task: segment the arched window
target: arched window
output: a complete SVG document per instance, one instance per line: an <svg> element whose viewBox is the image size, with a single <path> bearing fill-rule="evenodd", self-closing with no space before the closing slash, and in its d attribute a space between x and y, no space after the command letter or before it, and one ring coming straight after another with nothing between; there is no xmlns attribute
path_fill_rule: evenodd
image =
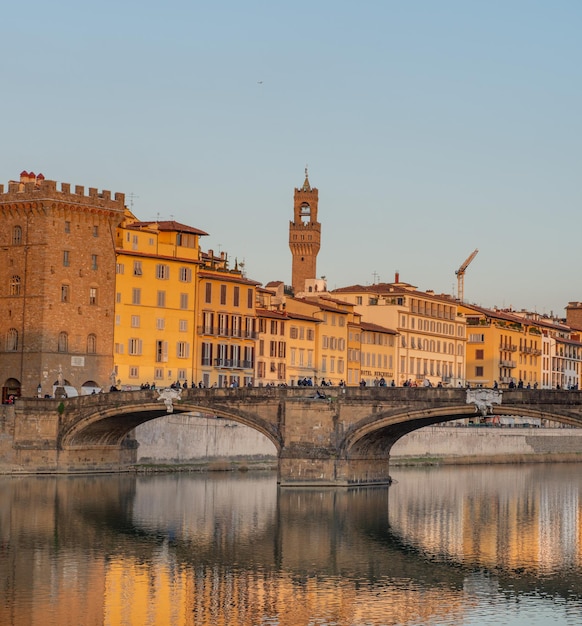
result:
<svg viewBox="0 0 582 626"><path fill-rule="evenodd" d="M19 225L13 227L12 234L12 244L15 245L20 245L22 242L22 230L21 226L17 226Z"/></svg>
<svg viewBox="0 0 582 626"><path fill-rule="evenodd" d="M60 332L58 338L58 352L65 353L63 352L68 352L68 334L65 332Z"/></svg>
<svg viewBox="0 0 582 626"><path fill-rule="evenodd" d="M10 278L9 292L11 296L16 296L20 295L21 291L21 281L20 276L15 275Z"/></svg>
<svg viewBox="0 0 582 626"><path fill-rule="evenodd" d="M96 354L97 350L97 338L95 334L89 334L87 338L87 353L90 354Z"/></svg>
<svg viewBox="0 0 582 626"><path fill-rule="evenodd" d="M18 351L18 331L13 328L8 330L6 338L6 351Z"/></svg>

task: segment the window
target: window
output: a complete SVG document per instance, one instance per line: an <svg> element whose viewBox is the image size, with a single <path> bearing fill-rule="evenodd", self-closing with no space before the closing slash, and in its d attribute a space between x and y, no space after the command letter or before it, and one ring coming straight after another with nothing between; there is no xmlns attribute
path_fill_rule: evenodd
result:
<svg viewBox="0 0 582 626"><path fill-rule="evenodd" d="M188 321L186 320L179 320L179 332L187 332L188 330Z"/></svg>
<svg viewBox="0 0 582 626"><path fill-rule="evenodd" d="M158 291L157 294L157 306L162 308L166 306L166 292L164 291Z"/></svg>
<svg viewBox="0 0 582 626"><path fill-rule="evenodd" d="M233 306L235 307L239 307L240 305L240 288L236 285L233 289Z"/></svg>
<svg viewBox="0 0 582 626"><path fill-rule="evenodd" d="M210 283L206 283L205 288L205 302L207 303L211 303L212 301L212 284Z"/></svg>
<svg viewBox="0 0 582 626"><path fill-rule="evenodd" d="M226 301L227 287L226 285L221 285L220 288L220 304L222 305L226 305Z"/></svg>
<svg viewBox="0 0 582 626"><path fill-rule="evenodd" d="M71 231L71 222L67 220L67 221L64 222L64 232L66 233L70 233Z"/></svg>
<svg viewBox="0 0 582 626"><path fill-rule="evenodd" d="M66 303L70 301L70 286L67 284L62 284L61 287L61 302L62 302Z"/></svg>
<svg viewBox="0 0 582 626"><path fill-rule="evenodd" d="M10 282L9 289L11 297L12 296L19 296L21 292L21 280L19 276L15 275L11 277Z"/></svg>
<svg viewBox="0 0 582 626"><path fill-rule="evenodd" d="M142 355L142 340L138 338L130 338L128 341L128 355Z"/></svg>
<svg viewBox="0 0 582 626"><path fill-rule="evenodd" d="M469 342L474 343L484 343L484 334L470 334L469 337Z"/></svg>
<svg viewBox="0 0 582 626"><path fill-rule="evenodd" d="M119 274L124 274L124 264L122 263L117 263L116 266L116 273Z"/></svg>
<svg viewBox="0 0 582 626"><path fill-rule="evenodd" d="M205 366L211 365L212 361L212 349L213 347L211 343L204 342L202 343L201 358L201 365Z"/></svg>
<svg viewBox="0 0 582 626"><path fill-rule="evenodd" d="M191 268L185 267L181 267L179 270L179 280L182 282L191 282L192 278L192 272Z"/></svg>
<svg viewBox="0 0 582 626"><path fill-rule="evenodd" d="M169 266L164 264L157 264L156 267L156 278L159 279L165 280L169 279Z"/></svg>
<svg viewBox="0 0 582 626"><path fill-rule="evenodd" d="M132 304L135 305L140 305L141 303L141 289L139 288L133 288L132 291Z"/></svg>
<svg viewBox="0 0 582 626"><path fill-rule="evenodd" d="M184 310L188 310L188 294L186 293L181 293L180 296L180 308Z"/></svg>
<svg viewBox="0 0 582 626"><path fill-rule="evenodd" d="M116 295L116 303L119 304L121 303L122 299L121 292L117 292Z"/></svg>
<svg viewBox="0 0 582 626"><path fill-rule="evenodd" d="M250 287L247 291L247 308L252 309L253 307L254 298L253 297L253 291Z"/></svg>
<svg viewBox="0 0 582 626"><path fill-rule="evenodd" d="M98 255L94 254L92 254L91 257L91 269L93 270L97 270L98 268Z"/></svg>
<svg viewBox="0 0 582 626"><path fill-rule="evenodd" d="M98 225L94 225L92 229L92 233L95 238L99 236L99 229Z"/></svg>
<svg viewBox="0 0 582 626"><path fill-rule="evenodd" d="M168 344L166 341L158 340L156 342L156 362L167 362L168 358Z"/></svg>
<svg viewBox="0 0 582 626"><path fill-rule="evenodd" d="M92 305L96 305L97 303L97 288L92 286L89 290L89 304Z"/></svg>
<svg viewBox="0 0 582 626"><path fill-rule="evenodd" d="M136 366L130 366L129 369L129 378L139 378L139 368Z"/></svg>
<svg viewBox="0 0 582 626"><path fill-rule="evenodd" d="M484 358L484 350L482 349L477 349L475 353L475 356L476 360L483 360Z"/></svg>
<svg viewBox="0 0 582 626"><path fill-rule="evenodd" d="M6 351L18 351L18 331L13 328L8 330L6 338Z"/></svg>
<svg viewBox="0 0 582 626"><path fill-rule="evenodd" d="M133 264L133 275L136 276L142 276L142 265L141 261L134 261Z"/></svg>
<svg viewBox="0 0 582 626"><path fill-rule="evenodd" d="M482 377L484 373L484 369L483 366L476 366L475 369L475 376L478 377Z"/></svg>
<svg viewBox="0 0 582 626"><path fill-rule="evenodd" d="M178 247L179 246L191 248L196 248L196 237L194 234L184 233L178 233L176 239Z"/></svg>
<svg viewBox="0 0 582 626"><path fill-rule="evenodd" d="M12 234L12 244L15 245L20 245L22 242L22 228L18 225L13 227Z"/></svg>
<svg viewBox="0 0 582 626"><path fill-rule="evenodd" d="M275 320L271 320L270 325L270 332L272 335L276 335L277 334L278 322Z"/></svg>
<svg viewBox="0 0 582 626"><path fill-rule="evenodd" d="M297 327L291 326L290 329L290 338L293 339L297 339L298 335L298 331Z"/></svg>
<svg viewBox="0 0 582 626"><path fill-rule="evenodd" d="M140 326L140 316L138 315L132 315L131 318L131 327L135 328L139 328Z"/></svg>
<svg viewBox="0 0 582 626"><path fill-rule="evenodd" d="M159 330L164 330L165 328L165 319L163 318L157 318L156 321L156 329Z"/></svg>
<svg viewBox="0 0 582 626"><path fill-rule="evenodd" d="M97 350L97 338L95 334L89 334L87 338L87 353L90 354L96 354Z"/></svg>
<svg viewBox="0 0 582 626"><path fill-rule="evenodd" d="M189 356L189 343L179 341L181 342L177 342L177 357L180 358L188 358Z"/></svg>
<svg viewBox="0 0 582 626"><path fill-rule="evenodd" d="M68 334L65 332L60 332L58 336L58 344L57 348L58 352L63 353L69 352L68 351Z"/></svg>
<svg viewBox="0 0 582 626"><path fill-rule="evenodd" d="M68 250L64 250L63 253L63 266L67 267L70 266L70 255Z"/></svg>

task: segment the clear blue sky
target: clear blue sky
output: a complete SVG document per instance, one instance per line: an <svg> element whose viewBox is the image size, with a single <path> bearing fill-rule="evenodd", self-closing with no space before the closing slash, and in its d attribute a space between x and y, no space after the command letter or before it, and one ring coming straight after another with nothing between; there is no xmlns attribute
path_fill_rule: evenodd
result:
<svg viewBox="0 0 582 626"><path fill-rule="evenodd" d="M3 6L0 56L2 69L0 183L16 178L23 169L42 173L50 179L135 195L132 208L140 219L172 218L209 232L202 245L245 261L248 276L263 283L273 280L291 281L291 257L287 242L294 187L302 185L307 164L312 185L319 189L323 245L318 258L318 274L327 276L329 288L393 280L394 274L424 290L456 292L455 271L475 247L480 251L465 275L465 299L480 304L563 314L568 301L582 300L580 226L582 198L582 2L578 0L497 0L255 1L45 1L31 0Z"/></svg>

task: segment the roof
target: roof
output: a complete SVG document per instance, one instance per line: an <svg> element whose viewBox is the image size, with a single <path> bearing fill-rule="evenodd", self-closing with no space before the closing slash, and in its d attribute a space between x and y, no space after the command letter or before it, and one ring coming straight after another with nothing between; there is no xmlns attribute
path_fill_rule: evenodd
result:
<svg viewBox="0 0 582 626"><path fill-rule="evenodd" d="M536 326L558 330L564 332L572 332L569 326L545 320L536 319L532 319L509 310L499 309L489 309L475 305L469 304L463 304L462 306L484 316L525 325ZM472 315L469 313L465 313L465 316Z"/></svg>
<svg viewBox="0 0 582 626"><path fill-rule="evenodd" d="M457 306L460 303L448 294L436 294L431 291L420 291L413 285L406 283L400 282L398 283L379 283L364 286L359 284L334 289L331 293L335 293L339 294L344 293L363 293L378 297L379 296L387 297L406 296L413 296L441 302L445 301Z"/></svg>
<svg viewBox="0 0 582 626"><path fill-rule="evenodd" d="M182 224L173 220L167 220L165 221L143 221L133 222L126 225L126 228L139 230L151 228L154 230L170 232L177 232L195 234L201 236L208 236L206 232L187 225Z"/></svg>
<svg viewBox="0 0 582 626"><path fill-rule="evenodd" d="M360 324L360 328L365 331L370 332L374 332L390 334L396 335L399 334L398 331L372 323L362 321Z"/></svg>

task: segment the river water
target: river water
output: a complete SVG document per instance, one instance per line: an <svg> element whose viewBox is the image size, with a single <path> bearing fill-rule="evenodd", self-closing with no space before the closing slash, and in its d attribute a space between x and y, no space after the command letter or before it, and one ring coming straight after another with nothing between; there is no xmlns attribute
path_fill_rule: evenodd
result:
<svg viewBox="0 0 582 626"><path fill-rule="evenodd" d="M582 624L582 465L393 468L394 483L390 488L344 489L279 489L272 473L84 476L0 477L0 626L254 626L505 625L577 625Z"/></svg>

